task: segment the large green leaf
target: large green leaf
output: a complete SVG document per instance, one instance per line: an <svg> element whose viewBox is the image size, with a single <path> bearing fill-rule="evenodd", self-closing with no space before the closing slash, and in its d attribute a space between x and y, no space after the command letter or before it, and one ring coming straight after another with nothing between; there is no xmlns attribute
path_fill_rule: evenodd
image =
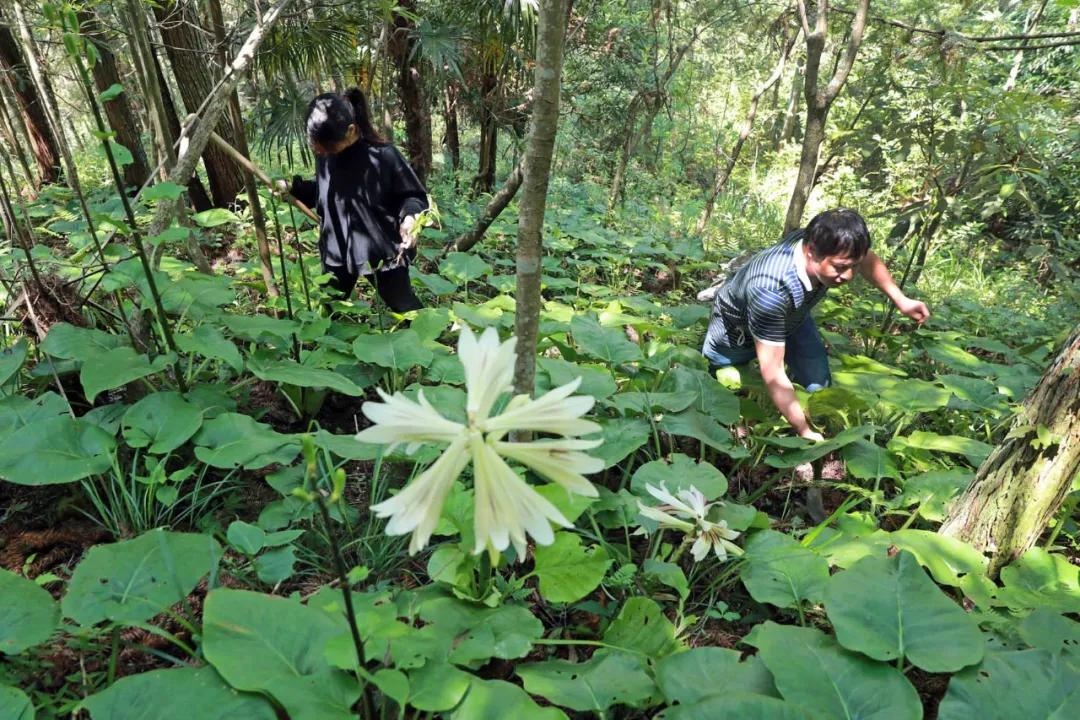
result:
<svg viewBox="0 0 1080 720"><path fill-rule="evenodd" d="M76 568L62 602L63 614L81 625L88 626L107 620L120 623L137 623L148 619L186 598L202 577L213 570L222 552L218 543L208 535L168 532L159 529L147 532L134 539L91 548Z"/></svg>
<svg viewBox="0 0 1080 720"><path fill-rule="evenodd" d="M328 641L346 630L343 621L327 613L292 600L245 591L220 588L209 593L204 606L203 650L205 657L231 686L239 690L265 693L280 702L292 720L350 720L356 716L349 709L360 695L359 683L348 674L329 665L324 655Z"/></svg>
<svg viewBox="0 0 1080 720"><path fill-rule="evenodd" d="M600 401L616 393L617 386L611 372L592 365L585 365L569 362L560 358L551 358L540 356L537 360L538 367L548 374L552 388L562 386L571 382L580 377L581 383L578 388L577 394L590 395Z"/></svg>
<svg viewBox="0 0 1080 720"><path fill-rule="evenodd" d="M1080 672L1070 669L1064 657L1042 650L1034 650L988 652L982 664L964 670L951 678L947 692L939 707L938 720L1072 720L1080 715Z"/></svg>
<svg viewBox="0 0 1080 720"><path fill-rule="evenodd" d="M831 638L816 629L777 625L769 621L755 627L743 641L759 649L758 655L773 676L776 686L784 699L821 718L852 720L918 720L922 718L922 706L917 692L904 676L894 668L843 649Z"/></svg>
<svg viewBox="0 0 1080 720"><path fill-rule="evenodd" d="M49 391L32 399L22 395L11 395L0 398L0 444L17 430L37 421L64 415L70 415L70 405L57 393Z"/></svg>
<svg viewBox="0 0 1080 720"><path fill-rule="evenodd" d="M40 644L49 638L59 621L59 608L49 593L32 581L0 568L0 655L15 655L30 647Z"/></svg>
<svg viewBox="0 0 1080 720"><path fill-rule="evenodd" d="M940 522L944 520L947 507L951 500L969 484L974 475L974 471L957 468L942 470L933 470L906 478L903 482L903 493L896 498L896 504L902 508L915 504L919 505L919 515L933 522Z"/></svg>
<svg viewBox="0 0 1080 720"><path fill-rule="evenodd" d="M1005 587L997 593L994 604L1019 609L1042 607L1067 612L1077 612L1080 607L1080 568L1073 564L1062 554L1048 552L1042 548L1032 548L1016 561L1001 570L1001 579Z"/></svg>
<svg viewBox="0 0 1080 720"><path fill-rule="evenodd" d="M627 339L623 332L615 328L602 326L592 315L575 315L571 321L571 330L576 344L583 353L612 366L627 362L641 360L643 356L639 346Z"/></svg>
<svg viewBox="0 0 1080 720"><path fill-rule="evenodd" d="M646 420L639 418L617 418L610 420L603 420L599 423L602 429L600 436L603 441L602 445L589 451L590 455L602 459L605 464L605 468L609 468L619 463L645 444L651 436L651 429L649 424Z"/></svg>
<svg viewBox="0 0 1080 720"><path fill-rule="evenodd" d="M820 720L820 716L816 716L797 705L771 697L735 691L729 694L710 696L692 704L681 704L670 708L663 713L662 720L719 720L728 718L742 720Z"/></svg>
<svg viewBox="0 0 1080 720"><path fill-rule="evenodd" d="M450 252L440 264L439 271L442 275L459 283L463 283L476 280L491 272L493 267L476 255L471 253L457 252Z"/></svg>
<svg viewBox="0 0 1080 720"><path fill-rule="evenodd" d="M126 411L122 420L122 432L128 444L136 448L148 447L148 452L156 454L166 454L179 447L196 433L203 423L203 412L199 407L185 400L178 392L159 392L144 397Z"/></svg>
<svg viewBox="0 0 1080 720"><path fill-rule="evenodd" d="M834 451L863 439L872 432L872 426L862 426L854 428L849 428L822 442L811 443L807 442L803 447L779 456L771 455L765 459L765 464L778 469L789 469L805 463L817 460Z"/></svg>
<svg viewBox="0 0 1080 720"><path fill-rule="evenodd" d="M427 712L440 712L450 710L458 704L470 685L471 675L451 664L443 662L427 662L420 668L410 671L408 675L410 688L409 704L416 709Z"/></svg>
<svg viewBox="0 0 1080 720"><path fill-rule="evenodd" d="M305 366L290 360L260 361L253 359L247 364L252 373L260 379L302 387L329 388L343 394L355 397L363 395L363 389L344 376L331 370Z"/></svg>
<svg viewBox="0 0 1080 720"><path fill-rule="evenodd" d="M138 379L154 374L168 367L174 357L170 354L160 355L152 361L146 356L138 353L130 347L123 346L106 351L94 357L86 359L80 371L80 380L86 394L88 401L92 402L100 392L116 388Z"/></svg>
<svg viewBox="0 0 1080 720"><path fill-rule="evenodd" d="M892 439L889 443L889 448L901 451L906 447L965 455L974 466L980 464L990 453L994 449L991 445L975 439L954 435L941 435L936 433L916 430L907 436L899 436Z"/></svg>
<svg viewBox="0 0 1080 720"><path fill-rule="evenodd" d="M515 671L521 677L528 692L543 697L553 704L583 712L601 712L616 704L640 707L646 706L656 690L641 656L620 652L600 650L585 662L579 663L557 660L521 665Z"/></svg>
<svg viewBox="0 0 1080 720"><path fill-rule="evenodd" d="M219 328L209 323L204 323L195 328L192 332L176 334L175 340L179 349L184 352L197 354L210 359L221 360L239 373L243 367L243 360L239 351L235 344L225 336Z"/></svg>
<svg viewBox="0 0 1080 720"><path fill-rule="evenodd" d="M260 695L238 692L227 685L212 667L193 668L155 670L125 677L103 691L87 698L81 705L90 713L91 720L233 720L274 720L277 716L272 705Z"/></svg>
<svg viewBox="0 0 1080 720"><path fill-rule="evenodd" d="M670 655L657 662L655 671L656 681L668 702L686 705L696 703L710 696L742 692L779 697L771 676L757 656L752 656L743 661L738 651L717 647L697 647L684 652Z"/></svg>
<svg viewBox="0 0 1080 720"><path fill-rule="evenodd" d="M900 472L887 450L865 439L859 439L844 447L842 453L846 463L847 470L853 477L873 480L886 477L900 480Z"/></svg>
<svg viewBox="0 0 1080 720"><path fill-rule="evenodd" d="M20 338L16 343L0 352L0 386L5 384L22 368L27 356L28 346L25 338Z"/></svg>
<svg viewBox="0 0 1080 720"><path fill-rule="evenodd" d="M691 406L697 399L697 393L693 391L661 392L649 392L629 391L619 393L610 398L609 404L621 414L632 413L646 415L650 415L655 412L679 412Z"/></svg>
<svg viewBox="0 0 1080 720"><path fill-rule="evenodd" d="M34 720L35 716L34 706L27 695L17 688L4 685L0 685L0 720Z"/></svg>
<svg viewBox="0 0 1080 720"><path fill-rule="evenodd" d="M404 371L416 366L426 367L430 365L434 356L431 350L424 345L419 335L410 329L381 334L362 334L353 341L353 354L361 361L400 371Z"/></svg>
<svg viewBox="0 0 1080 720"><path fill-rule="evenodd" d="M675 627L664 615L659 605L651 599L643 597L631 597L625 602L618 615L604 633L603 640L606 644L619 648L640 653L654 659L659 659L677 651L682 648L682 643L676 636Z"/></svg>
<svg viewBox="0 0 1080 720"><path fill-rule="evenodd" d="M740 578L753 598L759 602L768 603L781 607L797 607L805 601L818 601L822 599L829 576L828 564L824 558L786 534L771 530L762 530L751 536L745 547L744 563L740 569Z"/></svg>
<svg viewBox="0 0 1080 720"><path fill-rule="evenodd" d="M931 383L923 380L909 378L898 382L881 392L880 397L881 401L906 412L923 412L932 411L945 406L949 402L950 392Z"/></svg>
<svg viewBox="0 0 1080 720"><path fill-rule="evenodd" d="M300 449L300 442L293 436L278 433L265 424L259 423L249 416L237 413L224 413L204 423L194 440L196 446L195 453L199 460L213 467L228 469L239 467L246 469L258 469L274 463L287 464L295 458Z"/></svg>
<svg viewBox="0 0 1080 720"><path fill-rule="evenodd" d="M903 656L914 665L929 672L953 672L978 662L983 658L984 643L976 622L962 609L943 594L909 552L902 551L892 559L882 556L864 558L847 570L831 577L825 591L825 606L840 644L877 660L892 661Z"/></svg>
<svg viewBox="0 0 1080 720"><path fill-rule="evenodd" d="M450 720L505 720L509 718L516 720L567 720L567 716L560 709L549 707L543 708L538 705L520 688L510 683L499 680L484 680L473 678L464 700L450 716Z"/></svg>
<svg viewBox="0 0 1080 720"><path fill-rule="evenodd" d="M726 493L728 486L727 479L712 463L701 463L681 453L676 453L670 456L670 463L663 459L648 462L637 469L631 479L631 489L634 494L649 499L649 504L654 504L646 488L648 484L664 488L674 494L681 490L694 487L704 495L707 500L716 500Z"/></svg>
<svg viewBox="0 0 1080 720"><path fill-rule="evenodd" d="M61 322L52 327L41 346L43 351L55 358L83 361L99 357L103 353L126 344L123 335L116 335L93 329L80 328Z"/></svg>
<svg viewBox="0 0 1080 720"><path fill-rule="evenodd" d="M726 454L734 458L743 457L747 454L744 449L733 444L731 434L727 429L711 416L702 413L691 407L679 413L666 414L657 425L660 429L670 434L694 438L700 442Z"/></svg>
<svg viewBox="0 0 1080 720"><path fill-rule="evenodd" d="M17 484L36 485L67 483L108 471L112 465L111 454L116 445L114 437L94 424L63 415L37 421L25 426L0 443L0 478Z"/></svg>
<svg viewBox="0 0 1080 720"><path fill-rule="evenodd" d="M660 389L670 391L693 391L697 393L697 398L693 407L699 412L709 415L724 425L730 425L739 419L739 400L737 396L708 373L688 367L680 366L666 373Z"/></svg>
<svg viewBox="0 0 1080 720"><path fill-rule="evenodd" d="M580 535L570 532L557 532L553 544L546 546L538 546L535 551L535 573L538 577L541 596L551 602L574 602L586 596L598 586L611 562L604 548L597 545L587 549L582 547Z"/></svg>
<svg viewBox="0 0 1080 720"><path fill-rule="evenodd" d="M300 328L300 324L293 320L275 318L262 315L237 315L225 313L220 316L219 322L236 337L254 342L259 342L266 338L279 341L288 341Z"/></svg>
<svg viewBox="0 0 1080 720"><path fill-rule="evenodd" d="M926 347L926 353L930 358L955 370L977 375L986 375L992 365L955 344L944 341L939 341Z"/></svg>

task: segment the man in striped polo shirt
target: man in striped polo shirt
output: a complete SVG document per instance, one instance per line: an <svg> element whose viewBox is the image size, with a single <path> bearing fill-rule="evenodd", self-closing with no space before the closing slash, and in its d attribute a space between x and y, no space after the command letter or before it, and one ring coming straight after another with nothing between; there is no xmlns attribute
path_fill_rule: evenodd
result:
<svg viewBox="0 0 1080 720"><path fill-rule="evenodd" d="M784 366L789 366L792 378L811 392L830 385L831 379L825 346L809 312L831 287L839 286L851 279L856 270L886 295L903 314L922 324L930 315L925 303L909 298L897 287L886 266L870 248L869 232L860 214L848 209L834 209L816 215L805 229L794 231L777 244L758 253L725 282L716 293L710 323L702 351L714 372L719 367L744 364L757 357L769 397L799 436L818 441L824 438L810 427Z"/></svg>

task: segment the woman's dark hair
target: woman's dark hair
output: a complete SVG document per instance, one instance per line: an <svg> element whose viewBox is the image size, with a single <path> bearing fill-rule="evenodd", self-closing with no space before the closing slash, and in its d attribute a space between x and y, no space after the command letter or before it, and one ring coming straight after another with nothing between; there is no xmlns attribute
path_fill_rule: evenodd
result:
<svg viewBox="0 0 1080 720"><path fill-rule="evenodd" d="M806 228L806 241L813 254L819 258L828 257L848 257L854 260L858 260L865 256L870 248L870 238L868 229L862 217L856 212L850 209L838 208L820 213L813 218Z"/></svg>
<svg viewBox="0 0 1080 720"><path fill-rule="evenodd" d="M350 123L356 125L363 140L375 144L382 144L386 142L375 130L372 124L366 98L360 89L352 88L343 94L327 93L315 97L308 106L306 128L309 142L325 146L333 145L345 138Z"/></svg>

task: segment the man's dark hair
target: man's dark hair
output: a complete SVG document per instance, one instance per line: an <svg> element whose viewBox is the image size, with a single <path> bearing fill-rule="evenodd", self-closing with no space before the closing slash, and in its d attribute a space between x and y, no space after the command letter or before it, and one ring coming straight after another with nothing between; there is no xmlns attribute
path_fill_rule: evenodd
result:
<svg viewBox="0 0 1080 720"><path fill-rule="evenodd" d="M821 212L813 218L806 228L806 243L816 257L848 257L854 260L858 260L865 256L870 248L869 231L863 218L856 212L849 209L840 208Z"/></svg>
<svg viewBox="0 0 1080 720"><path fill-rule="evenodd" d="M309 142L325 146L331 146L343 140L347 134L349 125L356 124L362 139L374 144L381 144L386 141L373 129L366 99L362 91L354 87L343 94L327 93L315 97L308 106L306 128Z"/></svg>

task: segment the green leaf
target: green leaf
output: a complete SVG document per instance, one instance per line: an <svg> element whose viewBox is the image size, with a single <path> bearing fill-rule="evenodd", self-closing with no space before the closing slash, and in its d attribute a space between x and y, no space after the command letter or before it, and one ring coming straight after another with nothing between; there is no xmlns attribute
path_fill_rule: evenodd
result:
<svg viewBox="0 0 1080 720"><path fill-rule="evenodd" d="M608 402L621 414L634 413L646 415L661 411L676 412L684 410L697 400L697 393L692 391L682 392L658 392L654 393L631 391L616 394Z"/></svg>
<svg viewBox="0 0 1080 720"><path fill-rule="evenodd" d="M585 365L574 363L558 358L548 358L540 355L537 359L538 368L548 375L552 388L565 385L580 377L581 383L578 388L577 394L590 395L598 400L604 399L614 394L618 388L610 371L591 365Z"/></svg>
<svg viewBox="0 0 1080 720"><path fill-rule="evenodd" d="M83 361L100 358L103 353L124 345L124 337L93 329L80 328L61 322L52 327L42 344L41 350L55 358Z"/></svg>
<svg viewBox="0 0 1080 720"><path fill-rule="evenodd" d="M0 720L35 720L35 709L28 696L17 688L0 684Z"/></svg>
<svg viewBox="0 0 1080 720"><path fill-rule="evenodd" d="M186 189L178 184L166 181L160 181L143 190L139 196L142 200L148 201L165 200L174 201L180 198ZM184 227L174 227L166 230L178 229L183 233L183 237L187 236L189 230Z"/></svg>
<svg viewBox="0 0 1080 720"><path fill-rule="evenodd" d="M554 482L539 486L534 486L535 491L555 506L569 522L573 523L587 509L596 502L597 498L571 493L565 488Z"/></svg>
<svg viewBox="0 0 1080 720"><path fill-rule="evenodd" d="M540 708L520 687L501 680L483 680L473 677L464 700L450 716L450 720L505 720L510 717L516 720L567 720L566 714L554 707Z"/></svg>
<svg viewBox="0 0 1080 720"><path fill-rule="evenodd" d="M294 567L297 560L295 549L291 545L270 550L255 559L255 567L257 575L260 581L269 585L275 585L291 577L294 573Z"/></svg>
<svg viewBox="0 0 1080 720"><path fill-rule="evenodd" d="M159 247L167 244L185 242L192 235L192 231L188 228L181 226L175 226L166 229L158 234L144 238L147 242L155 247Z"/></svg>
<svg viewBox="0 0 1080 720"><path fill-rule="evenodd" d="M575 315L571 321L571 330L576 344L582 352L596 359L613 366L623 363L641 360L643 356L639 346L627 339L624 333L616 328L604 327L591 315Z"/></svg>
<svg viewBox="0 0 1080 720"><path fill-rule="evenodd" d="M914 379L905 379L882 391L880 395L881 401L907 412L925 412L932 411L947 405L950 395L948 391L924 380Z"/></svg>
<svg viewBox="0 0 1080 720"><path fill-rule="evenodd" d="M666 311L670 316L675 327L681 328L685 329L703 322L709 318L711 311L707 305L700 304L696 305L684 305L671 307Z"/></svg>
<svg viewBox="0 0 1080 720"><path fill-rule="evenodd" d="M311 436L317 447L324 449L345 460L374 460L382 450L382 446L357 441L354 435L336 435L325 430L320 430Z"/></svg>
<svg viewBox="0 0 1080 720"><path fill-rule="evenodd" d="M90 713L91 720L187 720L197 718L201 720L274 720L277 716L273 707L267 699L257 694L239 693L227 685L212 667L193 668L184 667L175 669L155 670L125 677L103 691L87 698L81 705Z"/></svg>
<svg viewBox="0 0 1080 720"><path fill-rule="evenodd" d="M898 506L905 507L915 504L919 504L919 514L924 518L933 522L940 522L944 520L947 506L970 482L974 475L973 471L956 468L944 470L933 470L906 478L903 482L903 493L895 499Z"/></svg>
<svg viewBox="0 0 1080 720"><path fill-rule="evenodd" d="M648 422L639 418L618 418L611 420L600 420L602 430L600 436L603 440L603 444L589 451L590 455L602 459L605 464L605 468L609 468L619 463L645 444L651 436L651 429Z"/></svg>
<svg viewBox="0 0 1080 720"><path fill-rule="evenodd" d="M1042 548L1032 548L1017 560L1001 570L1001 579L1005 587L998 592L995 604L1018 609L1043 607L1064 612L1076 612L1080 605L1080 568L1070 562L1064 555L1048 552Z"/></svg>
<svg viewBox="0 0 1080 720"><path fill-rule="evenodd" d="M546 546L537 546L535 552L535 573L538 577L541 596L550 602L574 602L591 593L601 582L611 561L603 547L596 545L587 549L582 547L580 535L570 532L557 532L553 544Z"/></svg>
<svg viewBox="0 0 1080 720"><path fill-rule="evenodd" d="M114 99L124 92L124 87L118 83L114 83L99 94L98 98L101 103L106 103Z"/></svg>
<svg viewBox="0 0 1080 720"><path fill-rule="evenodd" d="M7 384L18 372L22 367L27 356L28 346L25 338L21 338L13 345L0 352L0 386Z"/></svg>
<svg viewBox="0 0 1080 720"><path fill-rule="evenodd" d="M410 688L409 705L418 710L425 712L441 712L450 710L459 704L470 685L471 675L453 665L443 662L428 662L421 667L408 673Z"/></svg>
<svg viewBox="0 0 1080 720"><path fill-rule="evenodd" d="M740 578L755 601L783 607L797 607L805 601L819 602L823 596L829 576L828 563L816 553L786 534L771 530L762 530L751 536L745 547L744 563L740 569Z"/></svg>
<svg viewBox="0 0 1080 720"><path fill-rule="evenodd" d="M250 470L261 468L274 463L287 464L293 460L300 451L300 443L294 436L277 433L268 425L257 422L249 416L237 413L224 413L204 423L194 440L196 458L213 467L228 469L239 467Z"/></svg>
<svg viewBox="0 0 1080 720"><path fill-rule="evenodd" d="M1062 656L1036 649L1007 652L989 652L981 664L964 670L951 678L947 692L939 707L938 720L969 720L976 718L987 720L1008 720L1023 718L1027 720L1069 720L1080 715L1080 672L1070 668Z"/></svg>
<svg viewBox="0 0 1080 720"><path fill-rule="evenodd" d="M229 210L222 208L213 208L205 211L193 214L190 219L203 228L211 228L230 223L239 223L240 219L236 214Z"/></svg>
<svg viewBox="0 0 1080 720"><path fill-rule="evenodd" d="M262 528L237 519L230 524L227 531L228 542L247 556L255 556L265 547L266 537L266 532Z"/></svg>
<svg viewBox="0 0 1080 720"><path fill-rule="evenodd" d="M641 653L653 659L659 659L678 651L682 648L682 643L676 636L675 626L664 616L659 605L651 599L642 597L631 597L625 602L618 615L604 633L603 640L606 644L630 651Z"/></svg>
<svg viewBox="0 0 1080 720"><path fill-rule="evenodd" d="M447 596L438 596L420 606L420 619L432 625L428 637L433 644L424 650L424 656L440 662L448 660L456 664L470 666L483 664L493 657L509 660L524 657L533 648L533 641L543 635L543 625L525 606L505 604L495 608L480 607Z"/></svg>
<svg viewBox="0 0 1080 720"><path fill-rule="evenodd" d="M35 582L0 568L0 655L12 656L49 639L59 620L59 608L48 591L38 586Z"/></svg>
<svg viewBox="0 0 1080 720"><path fill-rule="evenodd" d="M222 325L236 337L254 342L263 342L265 338L281 341L289 341L293 335L299 331L300 325L296 321L259 315L247 316L228 314L222 314L219 319Z"/></svg>
<svg viewBox="0 0 1080 720"><path fill-rule="evenodd" d="M656 681L668 702L689 705L703 700L711 696L742 692L779 697L770 674L757 656L750 656L745 661L741 660L741 653L730 649L715 647L699 647L664 657L656 665Z"/></svg>
<svg viewBox="0 0 1080 720"><path fill-rule="evenodd" d="M900 480L900 472L887 450L867 440L860 438L843 448L842 452L848 472L855 478L874 480L886 477Z"/></svg>
<svg viewBox="0 0 1080 720"><path fill-rule="evenodd" d="M687 391L695 391L698 397L693 406L698 412L708 415L724 425L731 425L740 418L739 401L737 396L708 373L688 367L680 366L666 373L661 385L662 390L682 392Z"/></svg>
<svg viewBox="0 0 1080 720"><path fill-rule="evenodd" d="M64 415L70 416L70 406L64 399L54 392L48 391L32 399L26 397L22 395L12 395L0 398L0 444L19 429L38 421Z"/></svg>
<svg viewBox="0 0 1080 720"><path fill-rule="evenodd" d="M151 394L143 398L125 412L122 421L122 434L131 447L139 448L148 447L148 452L155 454L166 454L178 448L195 434L203 423L203 412L199 407L186 401L178 392L161 392Z"/></svg>
<svg viewBox="0 0 1080 720"><path fill-rule="evenodd" d="M39 485L69 483L93 475L107 472L112 466L111 454L116 445L114 437L94 424L64 415L37 421L25 426L0 443L0 478L21 485Z"/></svg>
<svg viewBox="0 0 1080 720"><path fill-rule="evenodd" d="M723 718L737 718L741 720L813 720L817 717L796 705L775 698L739 692L734 692L730 694L711 696L692 704L681 704L668 709L663 716L667 720L717 720Z"/></svg>
<svg viewBox="0 0 1080 720"><path fill-rule="evenodd" d="M62 602L63 614L81 625L88 626L107 620L120 623L137 623L148 619L186 598L202 578L213 569L221 555L220 545L207 535L167 532L159 529L150 531L134 539L91 548L76 568Z"/></svg>
<svg viewBox="0 0 1080 720"><path fill-rule="evenodd" d="M299 387L328 388L349 396L358 397L364 394L363 389L341 374L330 370L306 366L291 360L261 361L252 358L248 364L249 370L257 377L263 380L288 384Z"/></svg>
<svg viewBox="0 0 1080 720"><path fill-rule="evenodd" d="M656 688L640 656L619 652L599 650L586 662L577 663L560 660L526 664L518 667L515 672L523 681L525 689L531 694L541 696L553 704L582 712L603 711L617 704L633 707L646 707Z"/></svg>
<svg viewBox="0 0 1080 720"><path fill-rule="evenodd" d="M160 355L152 361L145 355L137 353L134 349L125 346L109 350L94 358L85 361L80 371L80 380L89 402L93 402L99 393L122 386L133 381L157 373L169 366L173 358L172 354Z"/></svg>
<svg viewBox="0 0 1080 720"><path fill-rule="evenodd" d="M906 447L965 455L974 465L979 465L993 450L992 446L980 441L965 437L954 435L942 435L932 432L915 430L908 436L899 436L892 439L889 443L889 450L896 449L901 451Z"/></svg>
<svg viewBox="0 0 1080 720"><path fill-rule="evenodd" d="M209 359L221 360L238 373L243 369L243 362L240 352L234 343L225 337L219 328L211 324L201 324L190 333L182 333L175 335L175 340L178 347L183 352L197 354Z"/></svg>
<svg viewBox="0 0 1080 720"><path fill-rule="evenodd" d="M853 720L918 720L922 718L922 707L917 691L900 672L889 666L871 661L859 655L840 648L833 639L816 629L777 625L770 621L755 627L743 641L759 649L758 655L773 676L776 686L785 700L821 718L841 718Z"/></svg>
<svg viewBox="0 0 1080 720"><path fill-rule="evenodd" d="M425 346L416 332L409 329L383 334L362 334L353 341L353 353L361 361L400 371L404 371L416 366L426 367L431 364L434 356L431 350Z"/></svg>
<svg viewBox="0 0 1080 720"><path fill-rule="evenodd" d="M1029 646L1057 654L1064 653L1072 658L1071 665L1080 672L1080 623L1048 608L1038 608L1021 621L1018 630L1020 636Z"/></svg>
<svg viewBox="0 0 1080 720"><path fill-rule="evenodd" d="M734 445L730 432L712 417L699 412L692 407L680 413L665 415L658 424L659 429L673 435L691 437L705 444L734 458L743 457L747 454L745 450Z"/></svg>
<svg viewBox="0 0 1080 720"><path fill-rule="evenodd" d="M985 647L977 624L966 612L943 594L910 553L902 551L894 558L866 557L850 568L830 578L825 593L826 610L841 645L880 661L894 661L901 656L927 672L954 672L981 661Z"/></svg>
<svg viewBox="0 0 1080 720"><path fill-rule="evenodd" d="M648 462L637 469L631 479L631 490L634 494L647 499L649 504L655 503L645 486L650 484L656 487L665 488L673 494L693 486L710 501L718 499L726 493L728 486L726 477L712 463L701 463L681 453L674 453L670 458L670 463L664 459Z"/></svg>
<svg viewBox="0 0 1080 720"><path fill-rule="evenodd" d="M417 333L423 343L436 342L439 338L449 327L451 323L449 311L445 308L424 308L419 310L410 325L410 329Z"/></svg>
<svg viewBox="0 0 1080 720"><path fill-rule="evenodd" d="M134 163L134 158L130 150L126 147L112 140L107 140L109 148L118 167L122 168L126 166ZM102 156L104 156L104 149L101 149Z"/></svg>
<svg viewBox="0 0 1080 720"><path fill-rule="evenodd" d="M245 591L220 588L209 592L204 605L203 651L207 660L233 688L244 691L265 693L279 702L292 720L354 720L356 715L349 710L360 695L359 685L350 675L329 665L324 652L328 641L347 630L342 619L292 600Z"/></svg>
<svg viewBox="0 0 1080 720"><path fill-rule="evenodd" d="M491 272L493 267L476 255L470 253L456 252L450 252L441 263L439 269L440 274L455 281L459 284L476 280Z"/></svg>
<svg viewBox="0 0 1080 720"><path fill-rule="evenodd" d="M850 428L839 433L834 437L821 442L812 443L808 441L801 443L803 447L797 450L779 456L771 455L765 459L765 464L778 469L789 469L808 462L812 462L840 448L855 442L869 435L873 428L869 426L861 426L854 428Z"/></svg>
<svg viewBox="0 0 1080 720"><path fill-rule="evenodd" d="M410 272L411 277L415 278L433 294L437 296L445 296L458 291L458 285L436 274L427 274L419 272Z"/></svg>
<svg viewBox="0 0 1080 720"><path fill-rule="evenodd" d="M680 566L674 563L661 561L653 558L645 559L642 570L646 577L653 578L657 581L675 590L681 599L685 600L689 597L690 589L687 579Z"/></svg>

